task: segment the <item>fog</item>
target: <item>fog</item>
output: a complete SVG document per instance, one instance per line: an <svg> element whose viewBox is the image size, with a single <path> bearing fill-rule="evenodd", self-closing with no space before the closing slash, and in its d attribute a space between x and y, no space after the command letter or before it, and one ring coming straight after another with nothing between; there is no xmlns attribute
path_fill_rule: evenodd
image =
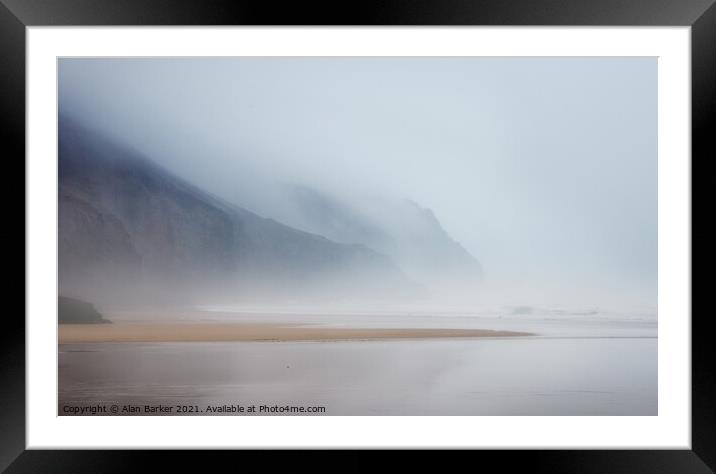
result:
<svg viewBox="0 0 716 474"><path fill-rule="evenodd" d="M284 193L288 185L309 189L393 229L413 235L400 204L410 200L420 209L429 209L447 234L480 262L482 273L480 290L460 288L481 300L529 304L576 304L612 307L623 305L656 307L657 275L657 63L655 58L226 58L74 59L59 59L59 110L129 145L195 185L231 203L299 229L315 232L304 216L299 216ZM398 264L419 282L423 268L407 268L426 247L417 245L412 254L399 242Z"/></svg>

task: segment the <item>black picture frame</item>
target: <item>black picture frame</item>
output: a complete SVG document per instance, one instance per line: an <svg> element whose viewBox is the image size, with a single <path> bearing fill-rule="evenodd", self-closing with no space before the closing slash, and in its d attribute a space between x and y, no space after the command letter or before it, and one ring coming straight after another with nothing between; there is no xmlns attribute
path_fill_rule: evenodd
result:
<svg viewBox="0 0 716 474"><path fill-rule="evenodd" d="M646 26L690 26L692 43L692 163L716 157L716 148L709 125L716 109L716 7L713 0L437 0L405 0L319 3L295 2L279 6L271 2L212 0L0 0L0 134L5 165L25 163L25 72L26 26L130 25L421 25ZM692 450L581 450L464 451L455 453L450 462L498 461L501 470L528 465L532 470L555 472L713 472L716 468L716 371L712 362L712 334L708 329L711 313L694 313L692 320ZM4 315L0 367L0 468L12 472L123 472L147 463L161 454L153 451L73 451L25 450L25 325L18 312L9 311ZM185 468L200 466L205 470L207 450L195 453L176 452L162 460L164 469L175 463ZM352 471L373 464L352 451L339 462ZM242 452L243 463L254 459L263 463L275 458L268 452ZM431 467L423 453L411 452L410 459L423 467ZM211 453L211 463L217 465L235 452ZM335 452L310 468L330 467ZM301 466L305 453L291 452L295 468ZM8 173L7 182L19 182L17 175ZM19 231L5 233L19 241ZM15 293L9 285L7 295Z"/></svg>

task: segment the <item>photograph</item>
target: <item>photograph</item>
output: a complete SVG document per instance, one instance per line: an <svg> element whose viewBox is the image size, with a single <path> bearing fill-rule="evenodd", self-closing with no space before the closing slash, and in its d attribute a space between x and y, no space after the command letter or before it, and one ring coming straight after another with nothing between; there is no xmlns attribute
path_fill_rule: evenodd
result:
<svg viewBox="0 0 716 474"><path fill-rule="evenodd" d="M510 471L605 473L707 473L716 470L716 395L709 313L693 309L693 203L694 165L716 157L711 117L716 109L716 0L616 0L597 8L588 0L469 0L363 3L350 10L303 3L282 7L238 0L121 0L0 0L0 107L3 111L3 157L21 167L6 184L25 202L23 229L7 236L24 239L24 318L6 317L0 367L0 472L128 472L155 464L192 470L223 462L286 461L290 468L360 471L377 467L371 452L396 451L395 466L444 467L440 454L496 463ZM322 461L305 463L314 452Z"/></svg>
<svg viewBox="0 0 716 474"><path fill-rule="evenodd" d="M243 56L57 57L57 416L658 416L658 57L651 56Z"/></svg>

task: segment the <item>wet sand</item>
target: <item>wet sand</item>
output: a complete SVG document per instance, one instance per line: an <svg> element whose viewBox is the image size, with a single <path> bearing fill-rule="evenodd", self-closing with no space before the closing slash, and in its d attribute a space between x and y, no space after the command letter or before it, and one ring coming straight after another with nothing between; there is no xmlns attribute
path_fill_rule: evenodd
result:
<svg viewBox="0 0 716 474"><path fill-rule="evenodd" d="M478 329L402 328L353 328L331 327L293 326L274 324L215 323L142 323L120 322L111 324L59 324L59 344L117 342L216 342L239 341L325 341L358 340L423 339L448 338L485 338L530 336L535 334L524 332Z"/></svg>
<svg viewBox="0 0 716 474"><path fill-rule="evenodd" d="M256 320L254 315L230 315L233 320L198 320L216 315L187 314L184 321L169 313L163 321L141 322L135 314L109 314L114 324L60 325L61 343L58 348L58 415L81 416L96 414L74 412L78 407L166 405L198 405L197 413L168 413L177 416L242 415L234 412L209 412L206 406L322 406L326 412L300 416L432 415L441 416L527 416L532 415L555 416L653 416L658 414L657 378L657 322L633 321L534 320L528 317L508 319L395 316L383 315L353 317L341 315L310 316L276 315L269 320ZM159 415L145 410L117 415ZM81 336L86 342L69 342ZM536 337L511 337L531 333ZM276 413L255 413L272 416Z"/></svg>

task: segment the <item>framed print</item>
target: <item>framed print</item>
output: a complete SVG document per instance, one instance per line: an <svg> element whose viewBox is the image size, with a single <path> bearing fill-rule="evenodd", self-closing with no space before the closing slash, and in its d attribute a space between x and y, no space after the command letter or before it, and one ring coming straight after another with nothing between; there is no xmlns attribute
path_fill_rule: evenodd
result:
<svg viewBox="0 0 716 474"><path fill-rule="evenodd" d="M713 380L707 316L692 313L692 156L713 154L706 124L714 104L716 7L707 2L631 5L624 1L596 11L582 1L558 8L549 1L402 5L363 10L349 18L306 9L273 11L248 3L120 4L104 9L91 2L3 2L2 42L6 156L23 156L25 180L25 319L8 322L3 352L5 446L0 461L12 472L36 471L52 461L61 472L126 470L140 449L461 449L514 466L523 461L552 471L621 472L709 472L713 467Z"/></svg>

